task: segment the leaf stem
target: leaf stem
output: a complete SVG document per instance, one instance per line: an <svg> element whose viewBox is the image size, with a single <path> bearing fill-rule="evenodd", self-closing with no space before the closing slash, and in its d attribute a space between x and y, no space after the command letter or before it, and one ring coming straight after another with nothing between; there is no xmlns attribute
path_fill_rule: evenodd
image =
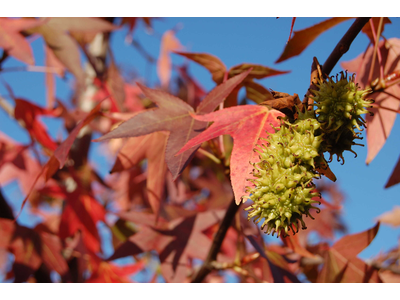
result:
<svg viewBox="0 0 400 300"><path fill-rule="evenodd" d="M200 153L209 158L213 161L218 164L221 164L221 160L216 157L216 156L209 152L201 148L198 149L199 153Z"/></svg>
<svg viewBox="0 0 400 300"><path fill-rule="evenodd" d="M381 17L380 20L377 33L376 35L374 25L372 19L370 19L370 21L371 31L375 42L374 47L373 56L368 78L368 82L371 82L376 59L377 56L379 58L378 59L380 67L380 78L382 79L384 76L383 72L382 63L381 65L382 59L381 54L378 46L383 22L383 17Z"/></svg>

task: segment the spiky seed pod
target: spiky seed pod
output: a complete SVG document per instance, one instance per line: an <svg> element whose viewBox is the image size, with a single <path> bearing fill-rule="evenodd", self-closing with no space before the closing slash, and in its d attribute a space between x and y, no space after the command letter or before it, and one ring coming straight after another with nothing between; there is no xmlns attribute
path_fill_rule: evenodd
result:
<svg viewBox="0 0 400 300"><path fill-rule="evenodd" d="M248 198L254 203L245 210L249 210L248 219L254 218L254 222L258 223L263 220L261 227L268 234L277 232L278 237L283 229L286 235L289 231L298 232L300 224L303 229L307 228L302 215L311 216L310 209L315 209L319 212L318 208L312 205L319 202L311 199L320 195L314 191L316 186L312 183L313 178L321 177L315 170L315 159L319 159L319 150L322 139L319 122L315 118L314 111L301 114L294 124L282 120L280 130L270 135L267 140L267 145L263 145L258 149L260 161L254 164L253 179L249 180L255 185L247 188Z"/></svg>
<svg viewBox="0 0 400 300"><path fill-rule="evenodd" d="M359 145L354 142L354 139L360 139L354 129L362 130L365 126L365 122L361 115L369 112L366 108L371 106L374 100L364 99L370 92L370 90L359 90L358 85L354 82L355 74L348 78L347 73L340 72L340 80L336 74L336 82L332 77L325 80L319 79L317 86L319 91L309 90L314 94L313 98L317 107L315 111L318 120L321 124L321 128L324 133L324 141L322 144L322 152L328 151L331 155L330 159L332 160L332 156L336 153L338 162L341 158L344 163L343 151L347 150L355 153L351 148L352 145Z"/></svg>

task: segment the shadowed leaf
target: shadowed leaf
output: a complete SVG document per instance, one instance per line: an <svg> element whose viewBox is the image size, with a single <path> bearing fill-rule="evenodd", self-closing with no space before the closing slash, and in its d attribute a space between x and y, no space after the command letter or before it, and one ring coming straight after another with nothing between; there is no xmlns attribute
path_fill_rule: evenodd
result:
<svg viewBox="0 0 400 300"><path fill-rule="evenodd" d="M397 114L395 112L379 108L373 108L369 111L374 112L374 116L366 115L367 129L366 128L368 151L366 162L368 165L373 160L385 143L390 133L395 121ZM373 50L373 45L367 49L366 53L359 56L351 61L341 63L341 66L351 72L357 72L356 79L362 89L371 84L368 81L369 74L372 62ZM400 69L400 62L398 54L400 51L400 39L396 38L392 38L379 43L379 48L382 58L382 65L385 75L390 74L394 71ZM399 109L399 99L390 95L400 96L400 86L394 85L381 92L377 92L369 95L368 98L374 99L376 104L394 110ZM373 70L372 81L380 77L380 66L377 58Z"/></svg>

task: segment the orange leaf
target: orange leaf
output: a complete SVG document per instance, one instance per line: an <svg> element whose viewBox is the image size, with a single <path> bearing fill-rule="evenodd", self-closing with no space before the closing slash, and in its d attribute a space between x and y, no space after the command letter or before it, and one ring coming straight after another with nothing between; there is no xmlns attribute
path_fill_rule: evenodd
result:
<svg viewBox="0 0 400 300"><path fill-rule="evenodd" d="M172 64L170 54L173 51L178 50L182 47L179 41L175 36L174 30L170 30L165 32L162 38L161 42L161 46L160 53L157 63L157 73L163 87L168 87L171 75Z"/></svg>
<svg viewBox="0 0 400 300"><path fill-rule="evenodd" d="M284 51L275 63L278 63L298 55L312 43L320 34L342 22L352 18L344 17L338 18L331 18L308 28L299 31L295 31L293 36L288 42L285 47Z"/></svg>
<svg viewBox="0 0 400 300"><path fill-rule="evenodd" d="M212 74L212 78L214 82L218 84L222 83L226 70L226 66L215 56L209 54L203 53L193 53L175 52L176 54L181 55L190 59L206 68Z"/></svg>

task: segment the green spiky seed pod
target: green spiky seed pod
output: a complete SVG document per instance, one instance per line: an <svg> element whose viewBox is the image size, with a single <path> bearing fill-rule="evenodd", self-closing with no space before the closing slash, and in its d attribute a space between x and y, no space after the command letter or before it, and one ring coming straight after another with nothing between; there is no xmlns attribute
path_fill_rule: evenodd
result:
<svg viewBox="0 0 400 300"><path fill-rule="evenodd" d="M324 141L322 144L322 152L328 151L331 154L330 160L332 160L332 156L336 154L339 162L340 158L344 163L343 152L346 150L355 153L351 148L352 145L361 145L355 143L353 139L360 139L359 134L354 129L362 130L365 126L365 122L361 115L369 112L366 108L370 107L374 100L364 99L370 92L370 90L359 90L358 86L354 81L355 76L348 77L346 73L340 72L340 80L336 74L336 82L332 77L325 80L319 80L317 84L319 91L310 90L314 95L313 99L317 108L315 112L317 116L317 120L321 123L321 128L324 133Z"/></svg>
<svg viewBox="0 0 400 300"><path fill-rule="evenodd" d="M254 222L258 223L263 220L261 227L268 234L277 232L278 237L283 229L286 235L290 229L297 233L300 224L303 229L307 228L302 215L311 217L310 208L316 209L319 213L319 208L312 206L319 201L312 200L312 198L320 195L314 191L316 186L312 183L313 178L321 177L315 170L315 159L319 160L322 135L319 122L315 119L315 115L312 111L299 114L299 118L292 124L286 121L282 121L280 130L270 135L267 140L267 145L262 145L259 154L260 161L254 164L253 179L249 180L255 186L247 188L248 198L254 203L245 210L249 210L248 219L254 218Z"/></svg>

